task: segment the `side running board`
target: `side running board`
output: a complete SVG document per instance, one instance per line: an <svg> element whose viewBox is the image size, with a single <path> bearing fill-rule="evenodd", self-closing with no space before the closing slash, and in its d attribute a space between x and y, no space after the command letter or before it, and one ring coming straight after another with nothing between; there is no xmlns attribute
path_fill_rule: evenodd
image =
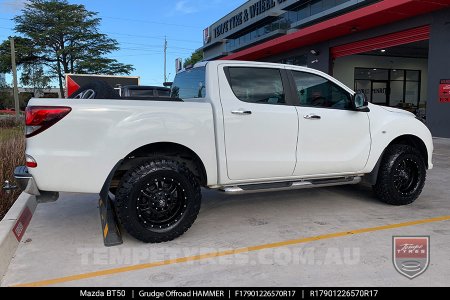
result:
<svg viewBox="0 0 450 300"><path fill-rule="evenodd" d="M244 185L228 186L218 189L226 193L234 194L253 193L273 191L280 191L300 189L322 187L338 186L340 185L357 184L362 181L362 177L340 177L342 178L323 179L309 180L288 182L270 183Z"/></svg>

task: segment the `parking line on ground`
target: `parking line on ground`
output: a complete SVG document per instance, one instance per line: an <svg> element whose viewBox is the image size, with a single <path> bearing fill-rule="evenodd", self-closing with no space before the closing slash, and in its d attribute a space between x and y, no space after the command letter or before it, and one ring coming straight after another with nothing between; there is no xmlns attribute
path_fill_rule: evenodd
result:
<svg viewBox="0 0 450 300"><path fill-rule="evenodd" d="M198 255L148 263L134 265L103 270L68 276L33 282L20 284L13 286L20 287L39 287L52 285L69 282L110 275L114 275L127 272L135 271L169 265L220 257L252 252L262 250L282 247L328 239L366 233L393 229L444 221L450 221L450 216L442 216L438 217L380 226L333 233L297 239L283 241L279 242L264 244L242 248L207 253Z"/></svg>

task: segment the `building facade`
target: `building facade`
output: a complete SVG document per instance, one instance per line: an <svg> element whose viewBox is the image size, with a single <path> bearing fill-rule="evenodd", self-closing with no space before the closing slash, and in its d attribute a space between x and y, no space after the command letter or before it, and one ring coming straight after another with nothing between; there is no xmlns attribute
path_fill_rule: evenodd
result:
<svg viewBox="0 0 450 300"><path fill-rule="evenodd" d="M364 92L371 103L407 109L424 119L435 137L450 137L450 0L309 0L250 0L204 30L204 44L203 48L205 60L221 59L267 61L305 66L321 70L333 76L355 90Z"/></svg>

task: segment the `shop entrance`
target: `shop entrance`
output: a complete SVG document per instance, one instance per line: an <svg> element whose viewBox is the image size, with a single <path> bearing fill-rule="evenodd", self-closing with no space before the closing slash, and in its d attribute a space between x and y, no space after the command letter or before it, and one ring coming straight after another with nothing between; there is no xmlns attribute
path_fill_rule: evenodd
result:
<svg viewBox="0 0 450 300"><path fill-rule="evenodd" d="M404 109L414 113L424 119L426 114L429 40L429 27L425 26L391 34L330 48L333 60L333 76L356 91L364 93L371 103Z"/></svg>

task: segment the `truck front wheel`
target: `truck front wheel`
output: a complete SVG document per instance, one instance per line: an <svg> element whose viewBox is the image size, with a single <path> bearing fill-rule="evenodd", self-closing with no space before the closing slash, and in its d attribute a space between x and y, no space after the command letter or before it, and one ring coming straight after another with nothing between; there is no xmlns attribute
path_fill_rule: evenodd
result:
<svg viewBox="0 0 450 300"><path fill-rule="evenodd" d="M192 173L182 164L176 161L163 159L156 159L144 163L126 173L122 180L116 193L116 209L119 220L128 233L139 240L148 243L158 243L173 240L186 232L194 222L199 212L201 204L201 190L199 184Z"/></svg>
<svg viewBox="0 0 450 300"><path fill-rule="evenodd" d="M382 201L389 204L397 206L411 204L418 198L422 191L426 180L426 168L425 163L419 151L411 146L405 145L391 145L386 151L383 157L374 190L378 198Z"/></svg>

